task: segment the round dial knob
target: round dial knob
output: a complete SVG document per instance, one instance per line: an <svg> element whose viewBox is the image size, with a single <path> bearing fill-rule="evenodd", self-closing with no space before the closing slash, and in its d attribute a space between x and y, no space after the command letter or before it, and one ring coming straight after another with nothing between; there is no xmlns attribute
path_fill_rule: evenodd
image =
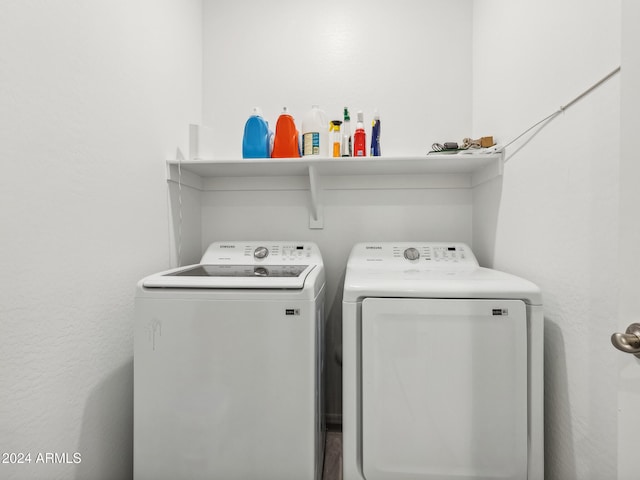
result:
<svg viewBox="0 0 640 480"><path fill-rule="evenodd" d="M257 247L254 251L254 257L258 259L262 259L267 257L269 253L269 250L265 247Z"/></svg>
<svg viewBox="0 0 640 480"><path fill-rule="evenodd" d="M264 277L269 276L269 272L267 268L263 267L256 267L254 270L254 275L257 276Z"/></svg>
<svg viewBox="0 0 640 480"><path fill-rule="evenodd" d="M412 248L407 248L404 252L404 257L408 260L415 260L419 259L420 255L418 250L416 248L410 247Z"/></svg>

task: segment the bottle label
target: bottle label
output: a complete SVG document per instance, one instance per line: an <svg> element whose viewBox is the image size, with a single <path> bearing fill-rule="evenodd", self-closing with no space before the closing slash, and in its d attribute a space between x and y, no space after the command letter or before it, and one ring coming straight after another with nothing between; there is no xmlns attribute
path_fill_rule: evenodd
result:
<svg viewBox="0 0 640 480"><path fill-rule="evenodd" d="M333 157L341 157L341 143L338 141L334 142L333 143Z"/></svg>
<svg viewBox="0 0 640 480"><path fill-rule="evenodd" d="M352 140L351 136L345 136L344 138L343 136L342 151L342 156L344 157L348 157L352 156Z"/></svg>
<svg viewBox="0 0 640 480"><path fill-rule="evenodd" d="M310 132L303 135L303 155L320 155L320 132Z"/></svg>
<svg viewBox="0 0 640 480"><path fill-rule="evenodd" d="M363 130L359 128L356 132L354 137L353 156L358 157L362 157L366 156L366 138Z"/></svg>

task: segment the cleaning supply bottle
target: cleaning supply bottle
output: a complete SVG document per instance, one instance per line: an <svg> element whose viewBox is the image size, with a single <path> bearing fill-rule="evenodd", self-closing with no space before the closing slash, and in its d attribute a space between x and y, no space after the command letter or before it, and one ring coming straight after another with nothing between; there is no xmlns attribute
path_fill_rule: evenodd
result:
<svg viewBox="0 0 640 480"><path fill-rule="evenodd" d="M342 135L342 147L341 149L343 157L348 157L352 156L352 143L350 127L350 117L349 112L347 107L344 107L344 111Z"/></svg>
<svg viewBox="0 0 640 480"><path fill-rule="evenodd" d="M243 139L242 150L243 158L269 158L271 155L271 148L273 132L269 130L268 122L265 121L259 108L255 107L252 114L245 124Z"/></svg>
<svg viewBox="0 0 640 480"><path fill-rule="evenodd" d="M357 114L357 119L356 130L354 135L353 148L353 157L362 157L366 156L366 134L364 129L363 112L359 110Z"/></svg>
<svg viewBox="0 0 640 480"><path fill-rule="evenodd" d="M380 137L380 132L381 126L380 121L380 117L379 113L376 108L374 111L374 118L372 122L372 136L371 141L370 156L381 156Z"/></svg>
<svg viewBox="0 0 640 480"><path fill-rule="evenodd" d="M341 128L342 120L332 120L330 123L330 144L332 152L331 153L333 157L341 157L341 153L342 137Z"/></svg>
<svg viewBox="0 0 640 480"><path fill-rule="evenodd" d="M271 156L273 158L296 158L300 156L299 133L297 129L293 118L288 112L285 106L282 113L277 120L275 134L273 149Z"/></svg>
<svg viewBox="0 0 640 480"><path fill-rule="evenodd" d="M314 155L328 157L328 122L325 113L320 109L318 105L313 105L311 110L303 117L302 126L302 156Z"/></svg>

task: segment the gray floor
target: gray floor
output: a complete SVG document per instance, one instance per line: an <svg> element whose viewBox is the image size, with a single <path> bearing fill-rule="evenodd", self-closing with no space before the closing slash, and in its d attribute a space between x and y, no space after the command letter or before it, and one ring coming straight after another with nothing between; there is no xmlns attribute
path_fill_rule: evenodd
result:
<svg viewBox="0 0 640 480"><path fill-rule="evenodd" d="M326 435L325 454L323 473L323 480L342 480L343 476L342 469L342 433L339 431L329 430Z"/></svg>

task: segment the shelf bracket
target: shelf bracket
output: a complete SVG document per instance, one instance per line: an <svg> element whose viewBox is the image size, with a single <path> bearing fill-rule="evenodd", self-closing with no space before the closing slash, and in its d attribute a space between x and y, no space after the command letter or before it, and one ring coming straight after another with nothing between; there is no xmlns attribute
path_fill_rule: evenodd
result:
<svg viewBox="0 0 640 480"><path fill-rule="evenodd" d="M323 207L319 200L320 192L320 180L316 171L316 167L312 165L308 165L308 175L310 187L310 208L309 229L323 229L324 225L323 216Z"/></svg>

